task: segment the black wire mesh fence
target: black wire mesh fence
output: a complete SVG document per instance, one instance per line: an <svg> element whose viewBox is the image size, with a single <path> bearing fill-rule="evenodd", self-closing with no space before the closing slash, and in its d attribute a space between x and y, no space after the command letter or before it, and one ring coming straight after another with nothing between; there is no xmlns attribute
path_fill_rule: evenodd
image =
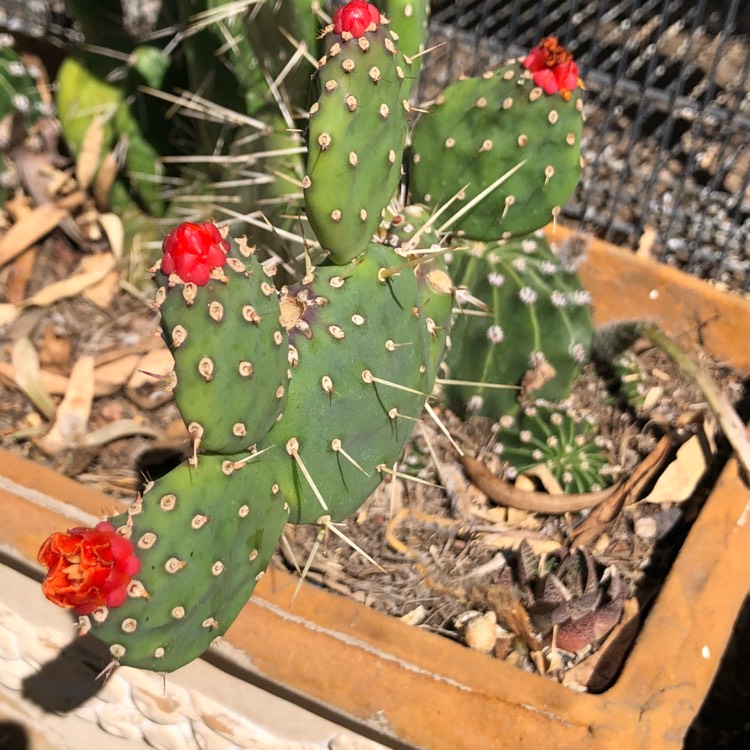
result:
<svg viewBox="0 0 750 750"><path fill-rule="evenodd" d="M607 240L634 248L646 245L657 258L701 277L717 280L736 290L750 291L750 10L746 0L463 0L447 2L439 0L433 4L433 42L448 42L429 57L426 96L461 72L473 73L525 52L545 36L557 36L574 54L586 83L586 124L583 148L586 165L579 190L563 211L568 221Z"/></svg>

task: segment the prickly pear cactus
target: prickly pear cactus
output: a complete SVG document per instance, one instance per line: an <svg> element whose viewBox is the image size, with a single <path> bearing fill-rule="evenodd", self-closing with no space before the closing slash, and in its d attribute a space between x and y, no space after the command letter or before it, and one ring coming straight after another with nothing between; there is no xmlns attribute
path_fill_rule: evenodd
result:
<svg viewBox="0 0 750 750"><path fill-rule="evenodd" d="M452 347L446 359L449 383L444 387L447 402L455 411L495 417L516 412L523 401L538 398L560 400L567 397L571 384L588 355L593 329L589 308L590 295L582 289L575 273L564 268L543 237L532 236L525 239L474 246L468 253L456 253L449 267L451 275L458 286L468 289L474 306L464 296L463 312L456 315L451 335Z"/></svg>
<svg viewBox="0 0 750 750"><path fill-rule="evenodd" d="M424 52L428 33L428 26L430 15L430 0L384 0L384 13L391 21L393 29L398 35L398 45L402 53L412 60L412 92L417 81L422 63L422 57L414 57Z"/></svg>
<svg viewBox="0 0 750 750"><path fill-rule="evenodd" d="M572 193L580 177L580 142L583 117L577 70L569 54L554 42L542 70L552 76L555 85L542 87L548 80L533 70L537 63L533 53L524 59L514 60L480 77L460 80L446 88L428 112L419 119L412 134L410 187L413 201L440 206L459 193L455 210L463 208L505 175L510 175L450 227L459 235L478 240L492 240L525 234L550 223Z"/></svg>
<svg viewBox="0 0 750 750"><path fill-rule="evenodd" d="M505 473L507 478L511 479L540 465L546 466L566 493L583 493L595 491L611 484L611 475L601 471L607 466L607 457L603 441L598 438L596 424L576 414L568 407L539 401L523 409L516 418L506 417L499 421L494 452L509 463Z"/></svg>
<svg viewBox="0 0 750 750"><path fill-rule="evenodd" d="M329 524L344 518L363 503L397 460L431 392L446 350L454 305L475 301L478 314L458 316L449 362L448 397L461 410L499 414L518 410L530 398L563 396L587 348L591 325L585 292L540 239L497 240L546 223L577 180L580 120L577 67L550 39L525 58L479 80L458 82L417 126L414 137L412 185L399 191L412 73L407 57L422 46L428 4L389 3L397 35L379 10L363 0L353 0L337 10L320 41L325 53L316 70L320 97L310 110L307 163L301 181L307 219L327 257L316 267L304 253L305 274L279 289L244 238L233 245L213 223L185 224L167 236L156 277L164 337L175 358L174 390L178 407L194 439L194 456L151 486L129 511L91 529L53 535L43 546L39 558L49 569L44 594L82 615L81 626L103 639L116 662L166 672L196 659L232 622L265 569L285 522ZM277 87L303 52L264 50L262 26L248 30L245 10L223 0L202 0L210 14L198 23L215 23L237 42L215 80L202 53L200 28L186 40L184 51L198 91L245 102L245 115L231 118L231 133L215 152L236 153L249 142L262 152L248 155L254 168L261 159L293 157L289 164L267 160L269 172L294 186L298 152L294 134L300 94ZM91 123L91 106L103 107L105 144L129 132L127 90L72 57L60 78L61 117L73 145ZM310 30L318 21L307 15L316 3L286 0L259 10L265 21L299 27L300 40L313 49ZM299 220L279 185L255 193L249 214L281 206L279 234ZM482 201L441 227L437 212L466 183L459 207L518 165L518 171ZM129 78L164 74L158 57L130 55ZM449 277L444 257L452 239L445 226L460 234L493 240L487 246L455 247ZM265 125L257 121L272 100L281 104ZM495 382L520 386L523 396L494 389ZM263 175L253 173L249 182L265 183ZM527 409L523 420L542 419Z"/></svg>
<svg viewBox="0 0 750 750"><path fill-rule="evenodd" d="M182 224L164 240L165 254L156 278L160 285L155 296L161 312L164 339L174 356L176 383L173 388L177 405L194 440L204 450L222 453L234 453L248 448L264 436L280 415L287 396L288 374L285 332L279 321L280 309L276 288L273 283L274 267L263 267L254 256L255 248L240 239L233 248L212 223ZM205 263L194 262L199 253L206 253Z"/></svg>
<svg viewBox="0 0 750 750"><path fill-rule="evenodd" d="M287 504L275 481L273 467L247 454L241 457L201 456L198 468L183 464L152 485L125 514L109 519L123 537L131 540L141 568L128 585L126 602L116 608L99 607L80 620L83 633L91 630L108 645L112 656L121 664L169 673L198 657L230 626L266 569L289 513Z"/></svg>
<svg viewBox="0 0 750 750"><path fill-rule="evenodd" d="M326 53L319 63L318 78L320 96L310 109L307 167L303 184L307 216L316 236L335 264L346 263L365 249L381 220L381 212L393 195L401 176L401 160L406 136L410 66L398 49L396 39L375 6L360 0L356 0L335 12L333 25L327 27L324 42Z"/></svg>
<svg viewBox="0 0 750 750"><path fill-rule="evenodd" d="M429 361L431 350L444 346L452 301L447 275L437 270L425 270L420 281L410 267L386 276L405 261L388 247L371 243L363 257L345 266L322 266L301 283L284 290L281 298L282 318L289 333L289 364L293 374L282 418L259 445L289 468L280 482L290 508L291 523L315 523L324 515L340 521L360 506L382 479L379 467L390 468L399 455L432 388L434 373ZM448 293L435 288L441 273Z"/></svg>

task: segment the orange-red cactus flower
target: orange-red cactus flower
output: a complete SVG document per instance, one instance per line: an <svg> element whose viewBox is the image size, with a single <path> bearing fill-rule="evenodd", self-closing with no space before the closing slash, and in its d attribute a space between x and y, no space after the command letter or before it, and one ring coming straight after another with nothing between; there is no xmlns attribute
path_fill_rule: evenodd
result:
<svg viewBox="0 0 750 750"><path fill-rule="evenodd" d="M564 98L568 99L571 93L579 84L579 71L571 53L564 47L560 45L555 37L543 38L538 46L531 51L522 62L523 66L532 73L534 84L541 87L546 94L561 92Z"/></svg>
<svg viewBox="0 0 750 750"><path fill-rule="evenodd" d="M343 32L350 32L354 38L361 38L371 23L377 26L380 22L381 16L380 11L372 4L363 0L352 0L344 6L336 10L333 16L334 33L339 34Z"/></svg>
<svg viewBox="0 0 750 750"><path fill-rule="evenodd" d="M42 586L43 594L51 601L61 607L74 609L77 614L89 614L100 606L117 607L124 603L128 584L141 567L140 561L135 555L132 543L118 534L109 522L101 522L92 529L80 527L70 529L67 533L55 532L42 545L38 554L38 561L49 569Z"/></svg>
<svg viewBox="0 0 750 750"><path fill-rule="evenodd" d="M199 286L205 285L208 281L212 269L225 265L229 244L222 236L218 228L211 221L197 224L185 222L170 232L163 241L162 248L164 253L161 264L161 270L167 275L175 273L185 282L192 282Z"/></svg>

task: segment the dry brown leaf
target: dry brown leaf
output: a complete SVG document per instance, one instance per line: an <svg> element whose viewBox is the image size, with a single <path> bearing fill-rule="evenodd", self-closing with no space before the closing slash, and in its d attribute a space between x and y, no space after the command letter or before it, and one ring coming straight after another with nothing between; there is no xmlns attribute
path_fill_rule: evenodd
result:
<svg viewBox="0 0 750 750"><path fill-rule="evenodd" d="M505 629L521 637L532 651L539 651L542 647L542 641L536 633L528 613L521 602L517 599L510 590L499 585L488 587L486 595L487 602L492 606L499 622Z"/></svg>
<svg viewBox="0 0 750 750"><path fill-rule="evenodd" d="M26 296L26 290L32 275L36 261L36 248L32 247L26 252L15 258L12 262L10 269L10 275L7 282L6 289L6 298L8 302L15 304L20 304Z"/></svg>
<svg viewBox="0 0 750 750"><path fill-rule="evenodd" d="M122 419L110 423L98 429L91 432L84 436L82 443L88 447L98 447L113 441L132 436L138 435L156 438L159 434L158 430L137 420L129 419Z"/></svg>
<svg viewBox="0 0 750 750"><path fill-rule="evenodd" d="M690 438L678 449L675 459L664 470L657 480L653 490L640 502L657 503L682 502L690 498L707 470L709 462L712 456L709 441L703 433L694 435Z"/></svg>
<svg viewBox="0 0 750 750"><path fill-rule="evenodd" d="M13 322L18 317L20 310L16 305L7 303L0 303L0 327L5 326Z"/></svg>
<svg viewBox="0 0 750 750"><path fill-rule="evenodd" d="M53 369L67 371L70 363L72 347L72 343L70 337L65 335L59 336L55 333L55 326L51 323L46 323L43 329L39 352L39 356L40 364L44 367L52 367Z"/></svg>
<svg viewBox="0 0 750 750"><path fill-rule="evenodd" d="M524 472L524 476L538 480L546 491L551 494L555 494L559 495L565 492L553 474L549 467L545 464L539 464ZM516 484L519 482L516 479Z"/></svg>
<svg viewBox="0 0 750 750"><path fill-rule="evenodd" d="M108 152L103 158L99 169L94 180L92 191L97 207L102 211L107 210L110 206L110 193L118 172L119 167L117 158L113 152Z"/></svg>
<svg viewBox="0 0 750 750"><path fill-rule="evenodd" d="M68 382L68 378L58 374L45 370L39 370L38 374L40 383L46 392L52 395L63 395L67 388ZM23 390L22 386L17 380L13 365L8 363L0 362L0 377L10 386ZM53 410L51 417L55 416Z"/></svg>
<svg viewBox="0 0 750 750"><path fill-rule="evenodd" d="M121 259L123 255L125 234L123 223L119 216L113 213L102 213L98 215L98 220L104 231L107 236L111 251L117 260Z"/></svg>
<svg viewBox="0 0 750 750"><path fill-rule="evenodd" d="M521 474L516 478L515 483L515 487L520 490L527 491L534 491L537 489L537 485L534 483L533 479L525 474Z"/></svg>
<svg viewBox="0 0 750 750"><path fill-rule="evenodd" d="M524 373L521 383L521 396L525 397L538 390L557 375L557 371L546 359L539 359L529 370Z"/></svg>
<svg viewBox="0 0 750 750"><path fill-rule="evenodd" d="M97 390L97 396L100 390L108 394L114 393L126 384L133 373L141 355L135 354L130 354L108 363L98 366L95 371Z"/></svg>
<svg viewBox="0 0 750 750"><path fill-rule="evenodd" d="M640 494L645 486L651 481L661 468L668 457L672 442L668 436L663 436L649 455L644 458L632 471L630 475L613 487L610 497L593 511L575 530L571 536L577 546L584 547L597 538L608 528L610 523L618 516L624 505L631 505L638 500Z"/></svg>
<svg viewBox="0 0 750 750"><path fill-rule="evenodd" d="M0 266L4 265L41 239L71 214L71 210L82 204L86 196L82 191L78 191L54 203L45 204L38 207L15 223L0 239Z"/></svg>
<svg viewBox="0 0 750 750"><path fill-rule="evenodd" d="M553 495L543 492L521 490L505 480L495 475L481 462L465 454L459 458L468 476L493 502L525 511L555 514L578 511L596 506L611 496L612 488L598 492L562 495Z"/></svg>
<svg viewBox="0 0 750 750"><path fill-rule="evenodd" d="M96 174L104 139L104 131L103 118L99 115L95 115L85 132L76 162L75 171L77 182L82 189L88 188Z"/></svg>
<svg viewBox="0 0 750 750"><path fill-rule="evenodd" d="M110 307L119 287L120 275L117 270L112 270L100 281L92 285L83 291L83 296L101 309L108 310ZM91 257L99 257L97 256L88 256Z"/></svg>
<svg viewBox="0 0 750 750"><path fill-rule="evenodd" d="M55 416L56 406L46 389L40 374L38 355L31 341L24 337L19 339L14 343L11 354L12 365L11 369L14 382L28 397L39 411L49 420Z"/></svg>
<svg viewBox="0 0 750 750"><path fill-rule="evenodd" d="M154 383L155 379L168 377L174 368L174 359L170 351L163 345L162 347L155 349L144 354L139 359L135 369L127 384L128 389L135 390L145 385Z"/></svg>
<svg viewBox="0 0 750 750"><path fill-rule="evenodd" d="M94 357L85 354L77 360L72 369L65 395L58 407L55 421L51 429L38 443L42 449L51 454L59 453L66 448L80 443L85 436L94 396Z"/></svg>
<svg viewBox="0 0 750 750"><path fill-rule="evenodd" d="M80 294L84 290L104 279L114 266L115 261L114 256L109 253L88 256L80 262L77 272L67 278L49 285L45 287L24 302L24 306L46 307L62 299Z"/></svg>
<svg viewBox="0 0 750 750"><path fill-rule="evenodd" d="M131 355L129 357L97 367L95 371L95 390L94 394L96 398L110 395L118 391L131 375L138 361L139 355ZM46 392L52 395L64 395L68 387L68 378L57 373L41 369L39 373L39 381ZM21 388L16 379L14 369L11 364L0 362L0 377L11 387Z"/></svg>

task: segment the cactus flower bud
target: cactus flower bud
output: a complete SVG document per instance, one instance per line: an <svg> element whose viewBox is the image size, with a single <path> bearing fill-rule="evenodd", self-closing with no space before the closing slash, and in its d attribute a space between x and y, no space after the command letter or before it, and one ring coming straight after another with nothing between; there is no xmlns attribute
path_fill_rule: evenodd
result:
<svg viewBox="0 0 750 750"><path fill-rule="evenodd" d="M371 24L379 25L381 16L380 11L372 4L363 0L352 0L334 12L333 18L334 31L337 35L347 31L355 38L361 38Z"/></svg>
<svg viewBox="0 0 750 750"><path fill-rule="evenodd" d="M167 275L175 273L185 282L192 282L199 286L205 285L208 281L212 269L225 265L229 244L221 235L218 228L210 221L197 224L185 222L169 233L163 241L163 256L160 269Z"/></svg>
<svg viewBox="0 0 750 750"><path fill-rule="evenodd" d="M570 94L579 84L579 71L571 53L564 47L560 45L555 37L543 38L537 47L532 50L523 61L523 66L532 73L534 84L542 88L545 93L549 95L559 92L566 100L570 98Z"/></svg>
<svg viewBox="0 0 750 750"><path fill-rule="evenodd" d="M132 543L118 534L109 522L101 522L92 529L80 527L74 528L65 533L55 532L41 545L37 560L49 570L41 586L44 594L51 601L61 607L74 609L77 614L89 614L100 606L115 607L122 605L126 598L126 591L133 575L140 571L140 560L135 556Z"/></svg>

